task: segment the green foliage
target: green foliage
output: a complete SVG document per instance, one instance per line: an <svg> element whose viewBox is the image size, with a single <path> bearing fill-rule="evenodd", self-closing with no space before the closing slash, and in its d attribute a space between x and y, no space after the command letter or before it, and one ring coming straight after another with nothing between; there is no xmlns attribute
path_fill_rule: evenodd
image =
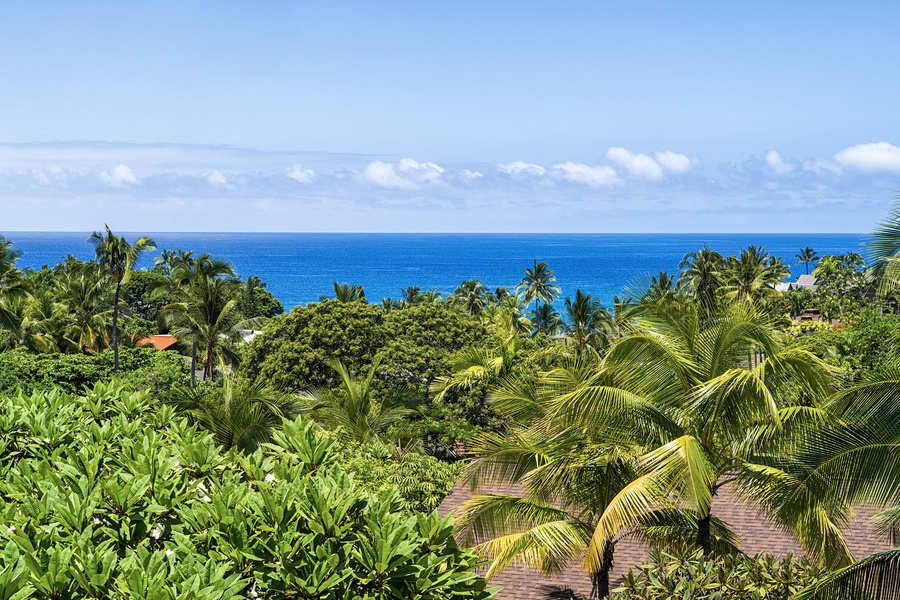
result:
<svg viewBox="0 0 900 600"><path fill-rule="evenodd" d="M284 309L283 305L269 290L265 289L264 284L254 285L245 284L238 302L238 308L245 318L260 317L270 318L284 313Z"/></svg>
<svg viewBox="0 0 900 600"><path fill-rule="evenodd" d="M432 513L403 515L396 490L368 494L336 463L332 445L311 423L287 422L266 447L248 456L216 447L211 436L173 415L170 408L151 409L145 394L100 385L85 397L56 392L4 398L0 415L0 513L4 527L0 527L0 598L137 599L166 600L256 598L409 599L490 598L492 594L473 570L481 561L473 552L459 549L451 537L452 523Z"/></svg>
<svg viewBox="0 0 900 600"><path fill-rule="evenodd" d="M484 343L488 334L479 320L470 318L446 305L431 303L403 307L386 313L380 307L362 302L342 302L335 299L294 308L290 314L272 320L246 349L243 370L249 378L259 377L285 389L334 387L340 383L340 378L325 362L330 359L340 360L350 372L358 372L371 364L376 354L383 353L384 358L379 375L381 382L405 383L421 386L423 394L426 385L449 370L451 355L465 346Z"/></svg>
<svg viewBox="0 0 900 600"><path fill-rule="evenodd" d="M302 387L330 387L339 384L339 375L325 364L326 359L338 359L352 371L357 371L370 363L377 351L384 343L383 323L384 315L379 307L362 302L341 302L333 299L294 308L290 314L272 320L245 350L242 369L246 377L264 379L278 388L295 389Z"/></svg>
<svg viewBox="0 0 900 600"><path fill-rule="evenodd" d="M409 512L430 511L436 508L453 487L463 467L462 463L447 464L433 457L411 452L410 453L392 452L384 444L353 444L343 445L339 452L339 462L346 471L354 473L354 482L366 490L379 493L395 488L399 493L405 510Z"/></svg>
<svg viewBox="0 0 900 600"><path fill-rule="evenodd" d="M869 375L880 371L897 357L896 336L900 328L900 315L883 314L874 307L868 307L853 314L840 329L825 323L809 321L793 325L788 332L796 336L792 344L803 348L822 358L828 363L841 368L845 381L857 381Z"/></svg>
<svg viewBox="0 0 900 600"><path fill-rule="evenodd" d="M77 393L100 382L109 380L113 375L114 360L112 351L108 349L96 354L44 354L27 352L24 348L13 351L0 353L0 392L12 392L20 389L27 393L37 390L46 391L57 387L69 393ZM184 383L188 375L188 367L179 355L150 348L122 349L120 356L120 370L118 374L124 384L131 389L149 389L154 396L164 393L176 383Z"/></svg>
<svg viewBox="0 0 900 600"><path fill-rule="evenodd" d="M822 571L806 559L779 558L764 554L752 558L742 555L733 555L714 557L704 557L701 551L674 553L655 551L637 571L630 570L619 587L614 590L610 600L670 600L681 599L706 600L788 600L805 587L814 583L823 575Z"/></svg>

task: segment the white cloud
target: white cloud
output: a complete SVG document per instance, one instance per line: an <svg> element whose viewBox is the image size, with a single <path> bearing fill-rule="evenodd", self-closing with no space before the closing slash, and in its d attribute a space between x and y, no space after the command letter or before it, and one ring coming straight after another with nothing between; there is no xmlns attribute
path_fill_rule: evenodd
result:
<svg viewBox="0 0 900 600"><path fill-rule="evenodd" d="M124 164L120 164L107 171L103 171L99 175L100 180L107 185L115 187L119 187L128 184L134 185L140 183L139 179L135 176L131 168Z"/></svg>
<svg viewBox="0 0 900 600"><path fill-rule="evenodd" d="M477 171L473 171L468 169L464 169L461 174L461 178L465 180L472 181L482 178L485 175L482 173Z"/></svg>
<svg viewBox="0 0 900 600"><path fill-rule="evenodd" d="M633 153L626 149L621 147L611 147L606 151L605 158L615 163L626 170L633 175L646 179L657 181L663 179L664 175L662 167L651 156Z"/></svg>
<svg viewBox="0 0 900 600"><path fill-rule="evenodd" d="M842 171L841 167L833 162L828 160L816 158L817 159L809 159L803 162L802 165L803 170L819 175L829 174L830 175L840 175Z"/></svg>
<svg viewBox="0 0 900 600"><path fill-rule="evenodd" d="M310 169L304 169L300 163L296 163L287 171L286 176L291 179L303 184L310 183L315 176L315 172Z"/></svg>
<svg viewBox="0 0 900 600"><path fill-rule="evenodd" d="M406 158L400 160L397 166L399 171L404 174L411 177L415 180L421 182L429 182L438 180L445 169L432 162L420 163L412 159Z"/></svg>
<svg viewBox="0 0 900 600"><path fill-rule="evenodd" d="M399 189L416 189L415 184L399 176L394 170L393 164L384 162L379 160L371 161L365 168L364 176L367 180L381 187Z"/></svg>
<svg viewBox="0 0 900 600"><path fill-rule="evenodd" d="M226 176L218 170L215 170L206 177L207 181L211 184L216 186L225 187L231 187Z"/></svg>
<svg viewBox="0 0 900 600"><path fill-rule="evenodd" d="M781 154L776 150L771 150L765 154L765 162L774 170L776 174L781 175L787 174L795 169L794 165L785 162Z"/></svg>
<svg viewBox="0 0 900 600"><path fill-rule="evenodd" d="M900 172L900 148L886 142L877 143L860 144L842 150L836 154L834 158L837 163L843 166L869 172L878 171Z"/></svg>
<svg viewBox="0 0 900 600"><path fill-rule="evenodd" d="M655 151L652 156L646 154L634 153L623 147L610 147L605 154L604 158L616 164L632 175L641 178L653 181L661 181L667 173L674 174L682 174L694 169L695 163L691 158L683 154L672 151Z"/></svg>
<svg viewBox="0 0 900 600"><path fill-rule="evenodd" d="M620 183L618 176L614 169L608 166L598 166L594 167L579 163L567 162L552 166L554 170L561 171L564 179L577 183L585 184L593 187L610 186Z"/></svg>
<svg viewBox="0 0 900 600"><path fill-rule="evenodd" d="M665 171L676 174L685 173L691 170L694 165L692 160L686 155L672 151L658 151L653 154L656 161Z"/></svg>
<svg viewBox="0 0 900 600"><path fill-rule="evenodd" d="M539 165L531 163L527 163L520 160L516 161L497 165L497 168L500 172L514 176L525 175L541 177L546 173L545 169Z"/></svg>

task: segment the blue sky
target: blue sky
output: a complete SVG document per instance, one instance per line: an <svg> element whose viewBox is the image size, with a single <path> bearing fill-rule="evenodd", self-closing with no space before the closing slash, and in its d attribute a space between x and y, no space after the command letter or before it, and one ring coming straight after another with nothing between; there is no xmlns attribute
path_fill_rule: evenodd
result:
<svg viewBox="0 0 900 600"><path fill-rule="evenodd" d="M106 223L120 231L815 232L866 232L884 215L900 184L900 119L897 115L900 3L892 2L491 2L188 2L121 3L84 1L10 4L0 25L0 230L94 230Z"/></svg>

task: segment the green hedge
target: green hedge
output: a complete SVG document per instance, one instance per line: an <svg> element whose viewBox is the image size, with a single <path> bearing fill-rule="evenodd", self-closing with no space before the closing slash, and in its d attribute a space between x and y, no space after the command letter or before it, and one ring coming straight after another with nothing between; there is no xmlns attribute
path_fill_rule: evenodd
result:
<svg viewBox="0 0 900 600"><path fill-rule="evenodd" d="M306 421L286 422L269 446L249 456L217 448L211 437L174 415L171 408L150 403L145 392L128 392L110 385L100 385L83 397L56 391L1 398L0 420L0 600L35 598L175 599L290 598L349 599L479 599L493 596L473 570L481 561L473 552L459 549L452 539L452 522L433 513L405 515L397 492L393 489L374 494L363 491L337 463L332 441Z"/></svg>

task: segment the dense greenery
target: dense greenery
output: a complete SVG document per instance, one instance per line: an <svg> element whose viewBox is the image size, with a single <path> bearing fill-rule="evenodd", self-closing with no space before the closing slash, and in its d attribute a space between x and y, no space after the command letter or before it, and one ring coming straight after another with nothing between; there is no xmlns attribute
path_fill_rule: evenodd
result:
<svg viewBox="0 0 900 600"><path fill-rule="evenodd" d="M808 583L807 597L829 598L849 584L861 597L896 579L896 553L882 553L855 564L841 532L858 502L887 507L876 519L881 532L900 540L898 431L900 230L896 213L878 231L871 269L857 253L827 257L803 247L795 258L817 278L818 288L786 289L787 265L757 245L726 257L707 246L685 255L678 274L661 272L608 307L581 291L553 306L561 293L549 264L535 260L519 283L489 291L479 280L464 280L449 297L412 287L372 305L360 285L334 282L334 297L293 309L288 315L255 276L241 281L227 261L186 251L163 250L151 271L135 271L133 253L152 244L142 237L132 245L109 231L95 234L98 261L66 260L31 274L18 271L13 246L0 238L0 393L14 393L0 422L4 480L0 506L11 521L0 578L38 597L247 597L444 597L453 588L463 597L488 597L480 580L470 577L477 555L455 548L448 523L422 514L438 505L460 473L473 485L509 484L521 494L476 495L465 506L455 537L489 558L488 578L519 560L550 573L579 560L592 583L592 597L609 596L617 543L630 536L664 549L616 592L619 598L787 598ZM813 563L738 556L738 535L716 517L711 498L726 485L798 541ZM172 333L179 341L170 352L133 347L138 340L154 333ZM256 328L263 331L248 345L241 338ZM113 377L123 391L100 383Z"/></svg>
<svg viewBox="0 0 900 600"><path fill-rule="evenodd" d="M824 572L806 559L795 560L791 557L777 558L770 555L762 555L752 558L742 555L732 555L710 558L704 556L701 551L673 553L654 551L638 569L629 571L621 585L610 595L611 600L668 600L672 599L713 600L790 600L801 590L818 582Z"/></svg>
<svg viewBox="0 0 900 600"><path fill-rule="evenodd" d="M247 455L217 448L212 437L174 416L169 408L153 409L145 394L100 385L83 397L56 392L4 397L0 421L0 510L4 525L0 530L0 594L4 598L139 598L143 599L234 598L487 598L491 595L473 571L479 560L474 552L458 549L451 536L452 524L433 513L406 513L395 488L375 493L365 492L334 461L335 443L304 421L285 422L269 446Z"/></svg>

